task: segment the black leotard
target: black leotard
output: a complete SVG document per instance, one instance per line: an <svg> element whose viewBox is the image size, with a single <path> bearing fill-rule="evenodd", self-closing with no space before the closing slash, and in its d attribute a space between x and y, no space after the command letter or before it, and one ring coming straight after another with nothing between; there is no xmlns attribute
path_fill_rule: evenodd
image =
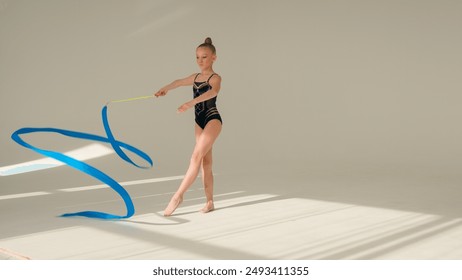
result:
<svg viewBox="0 0 462 280"><path fill-rule="evenodd" d="M222 123L222 119L217 109L216 105L216 101L217 97L215 97L199 103L195 104L195 121L203 130L207 124L210 120L217 119ZM202 82L196 82L196 78L200 75L200 73L195 76L193 87L194 97L195 98L212 89L211 85L209 83L210 78L216 74L212 74L206 81Z"/></svg>

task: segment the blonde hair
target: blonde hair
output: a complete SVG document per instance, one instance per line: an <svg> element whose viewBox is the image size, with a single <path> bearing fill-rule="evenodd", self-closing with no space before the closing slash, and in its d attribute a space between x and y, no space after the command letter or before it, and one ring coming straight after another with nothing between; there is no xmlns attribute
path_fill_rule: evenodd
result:
<svg viewBox="0 0 462 280"><path fill-rule="evenodd" d="M213 54L216 54L216 49L212 42L212 39L209 37L207 37L204 41L204 43L200 44L197 48L203 47L208 48L211 50Z"/></svg>

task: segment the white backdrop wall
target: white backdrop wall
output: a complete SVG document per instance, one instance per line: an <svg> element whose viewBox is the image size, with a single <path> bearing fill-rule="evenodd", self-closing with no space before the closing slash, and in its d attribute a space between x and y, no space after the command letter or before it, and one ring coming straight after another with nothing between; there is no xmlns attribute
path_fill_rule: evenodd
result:
<svg viewBox="0 0 462 280"><path fill-rule="evenodd" d="M219 54L214 69L224 77L218 105L224 120L223 132L214 148L218 169L245 168L275 162L285 167L335 163L415 166L457 170L462 158L460 119L462 64L462 2L449 0L437 1L406 0L402 1L256 1L150 1L0 0L0 166L38 158L9 140L13 130L26 126L51 126L102 134L100 111L106 101L150 94L172 80L196 72L195 49L207 36L212 37ZM193 113L177 114L175 109L192 96L191 88L181 88L160 99L111 105L109 113L114 132L118 138L146 150L160 167L185 169L193 144ZM29 136L36 145L63 151L80 146L81 142L52 135Z"/></svg>

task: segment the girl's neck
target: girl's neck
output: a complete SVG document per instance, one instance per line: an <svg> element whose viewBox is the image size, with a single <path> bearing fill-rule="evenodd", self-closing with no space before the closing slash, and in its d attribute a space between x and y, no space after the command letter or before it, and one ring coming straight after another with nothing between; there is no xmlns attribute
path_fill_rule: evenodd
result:
<svg viewBox="0 0 462 280"><path fill-rule="evenodd" d="M202 75L207 76L212 74L215 73L212 68L207 69L203 70L201 72Z"/></svg>

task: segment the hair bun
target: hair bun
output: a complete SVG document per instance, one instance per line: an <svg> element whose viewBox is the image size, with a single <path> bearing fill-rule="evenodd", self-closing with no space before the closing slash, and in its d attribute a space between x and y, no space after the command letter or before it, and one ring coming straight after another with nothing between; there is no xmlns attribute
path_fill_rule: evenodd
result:
<svg viewBox="0 0 462 280"><path fill-rule="evenodd" d="M211 50L213 54L216 54L216 50L214 45L212 43L212 39L209 37L207 37L204 42L204 43L201 44L197 47L199 48L203 48L201 47L207 48Z"/></svg>

